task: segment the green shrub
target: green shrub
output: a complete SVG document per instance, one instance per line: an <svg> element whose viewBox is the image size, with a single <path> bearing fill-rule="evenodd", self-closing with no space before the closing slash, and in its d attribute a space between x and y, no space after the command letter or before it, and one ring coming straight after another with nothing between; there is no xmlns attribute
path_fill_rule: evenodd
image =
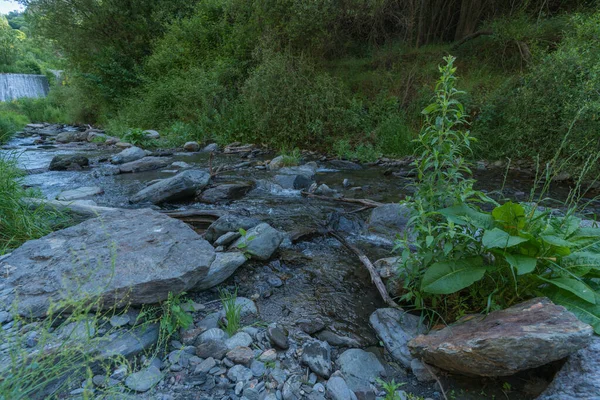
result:
<svg viewBox="0 0 600 400"><path fill-rule="evenodd" d="M567 157L576 154L570 161L575 170L590 155L600 151L600 142L598 141L600 101L598 95L600 88L600 60L597 56L600 52L600 13L588 16L578 15L573 17L571 23L572 27L556 51L549 54L532 67L531 71L525 75L523 79L514 79L502 88L498 92L476 122L474 128L481 142L481 156L497 158L509 157L514 158L534 157L539 154L543 160L550 160L561 145L564 134L572 128L566 149Z"/></svg>
<svg viewBox="0 0 600 400"><path fill-rule="evenodd" d="M14 111L7 110L3 110L0 107L0 144L4 143L9 140L12 135L17 131L23 128L29 121L27 117Z"/></svg>

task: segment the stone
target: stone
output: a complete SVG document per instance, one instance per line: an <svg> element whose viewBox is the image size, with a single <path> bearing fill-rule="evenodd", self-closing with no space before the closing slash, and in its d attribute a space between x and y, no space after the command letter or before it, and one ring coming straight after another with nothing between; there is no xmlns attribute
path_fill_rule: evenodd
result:
<svg viewBox="0 0 600 400"><path fill-rule="evenodd" d="M258 314L258 311L254 302L250 299L242 297L238 297L235 301L235 306L240 308L240 317L244 317L246 316ZM222 310L220 315L223 317L225 316L224 310Z"/></svg>
<svg viewBox="0 0 600 400"><path fill-rule="evenodd" d="M245 332L239 332L230 338L225 342L229 350L239 347L248 347L252 344L253 340L251 336Z"/></svg>
<svg viewBox="0 0 600 400"><path fill-rule="evenodd" d="M259 360L262 362L272 362L276 361L277 357L277 353L275 349L269 349L265 351L259 356Z"/></svg>
<svg viewBox="0 0 600 400"><path fill-rule="evenodd" d="M235 365L227 372L227 376L231 381L236 382L243 381L241 382L246 382L250 381L253 377L252 371L249 369L241 365Z"/></svg>
<svg viewBox="0 0 600 400"><path fill-rule="evenodd" d="M87 141L88 133L86 132L76 132L78 131L72 132L68 131L66 132L62 132L57 135L55 140L59 143L82 142Z"/></svg>
<svg viewBox="0 0 600 400"><path fill-rule="evenodd" d="M151 140L155 140L160 139L160 134L158 131L154 130L144 130L143 133L145 134L145 138Z"/></svg>
<svg viewBox="0 0 600 400"><path fill-rule="evenodd" d="M555 305L546 298L535 298L507 309L493 312L485 316L469 316L444 329L419 336L408 343L412 356L449 372L471 376L487 376L492 377L512 375L520 371L538 367L566 357L588 345L593 334L593 329L563 307Z"/></svg>
<svg viewBox="0 0 600 400"><path fill-rule="evenodd" d="M118 148L124 149L128 149L134 147L131 143L119 141L114 145Z"/></svg>
<svg viewBox="0 0 600 400"><path fill-rule="evenodd" d="M106 165L102 165L97 168L93 170L92 174L95 178L99 178L105 176L112 176L119 175L121 172L118 166L110 164L104 164Z"/></svg>
<svg viewBox="0 0 600 400"><path fill-rule="evenodd" d="M130 147L113 156L110 163L119 165L120 164L124 164L132 162L146 157L146 153L143 149L133 146L135 147Z"/></svg>
<svg viewBox="0 0 600 400"><path fill-rule="evenodd" d="M267 166L268 169L272 171L278 170L284 167L285 165L285 157L283 156L277 156L271 160Z"/></svg>
<svg viewBox="0 0 600 400"><path fill-rule="evenodd" d="M325 324L323 320L318 317L313 318L305 318L297 320L296 324L301 330L310 335L322 330L325 328Z"/></svg>
<svg viewBox="0 0 600 400"><path fill-rule="evenodd" d="M411 368L412 372L419 382L423 383L432 382L436 381L436 376L434 375L437 371L437 368L433 367L434 366L427 365L419 360L413 359L411 362Z"/></svg>
<svg viewBox="0 0 600 400"><path fill-rule="evenodd" d="M157 344L159 333L159 328L158 324L153 324L149 326L142 326L124 331L120 331L113 334L108 337L102 337L96 346L96 350L99 354L99 359L105 359L119 357L130 359Z"/></svg>
<svg viewBox="0 0 600 400"><path fill-rule="evenodd" d="M161 180L143 189L130 198L130 203L139 203L144 202L156 204L193 197L197 192L205 187L210 180L210 174L204 171L198 170L187 170L169 178Z"/></svg>
<svg viewBox="0 0 600 400"><path fill-rule="evenodd" d="M80 169L89 165L89 158L79 155L56 155L51 161L49 168L50 171L65 171L75 169Z"/></svg>
<svg viewBox="0 0 600 400"><path fill-rule="evenodd" d="M209 329L201 334L198 338L198 342L201 343L210 340L222 340L224 341L228 339L228 336L226 332L219 328L211 328L213 329Z"/></svg>
<svg viewBox="0 0 600 400"><path fill-rule="evenodd" d="M313 192L317 195L331 197L335 196L338 193L325 184L322 184Z"/></svg>
<svg viewBox="0 0 600 400"><path fill-rule="evenodd" d="M125 381L125 384L128 388L137 392L145 392L149 390L161 381L162 377L162 372L157 368L153 366L132 374L127 377Z"/></svg>
<svg viewBox="0 0 600 400"><path fill-rule="evenodd" d="M275 178L276 183L280 185L283 189L304 190L309 188L314 183L316 174L316 165L307 164L300 166L281 168Z"/></svg>
<svg viewBox="0 0 600 400"><path fill-rule="evenodd" d="M245 196L253 187L253 185L249 183L235 183L231 184L224 184L204 190L198 198L198 201L210 204L217 204L237 200Z"/></svg>
<svg viewBox="0 0 600 400"><path fill-rule="evenodd" d="M394 234L403 233L406 229L409 220L411 216L410 211L408 207L397 203L391 203L380 206L373 209L368 222L369 230L373 232L385 234L393 233Z"/></svg>
<svg viewBox="0 0 600 400"><path fill-rule="evenodd" d="M385 368L374 354L360 349L350 349L341 354L336 362L350 389L356 393L367 393L372 391L372 385L376 380L386 376Z"/></svg>
<svg viewBox="0 0 600 400"><path fill-rule="evenodd" d="M405 312L401 310L391 308L377 309L370 317L370 322L378 337L383 342L384 346L394 359L401 364L404 368L409 369L413 358L408 347L408 342L419 334L427 331L426 327L422 324L419 317Z"/></svg>
<svg viewBox="0 0 600 400"><path fill-rule="evenodd" d="M102 188L93 186L95 187L82 187L75 189L62 192L57 196L57 200L62 201L71 201L85 198L101 194L104 192Z"/></svg>
<svg viewBox="0 0 600 400"><path fill-rule="evenodd" d="M171 163L171 167L182 169L188 169L192 167L191 165L183 161L178 161Z"/></svg>
<svg viewBox="0 0 600 400"><path fill-rule="evenodd" d="M163 157L145 157L138 160L133 161L122 164L119 167L119 171L122 173L135 173L155 170L160 169L165 167L169 164L168 160Z"/></svg>
<svg viewBox="0 0 600 400"><path fill-rule="evenodd" d="M223 235L230 232L235 232L239 233L240 228L246 230L246 231L262 223L258 219L240 216L235 214L227 214L222 216L209 226L205 234L205 238L210 242L213 242Z"/></svg>
<svg viewBox="0 0 600 400"><path fill-rule="evenodd" d="M570 356L547 388L536 400L563 400L600 399L600 337L594 336L589 345Z"/></svg>
<svg viewBox="0 0 600 400"><path fill-rule="evenodd" d="M300 400L304 397L301 392L302 390L302 377L298 375L293 375L286 381L283 387L282 392L282 396L283 400Z"/></svg>
<svg viewBox="0 0 600 400"><path fill-rule="evenodd" d="M196 355L201 358L212 358L220 360L224 358L226 354L229 350L225 344L225 341L221 339L210 339L200 343L196 348Z"/></svg>
<svg viewBox="0 0 600 400"><path fill-rule="evenodd" d="M254 358L254 352L248 347L239 346L231 350L226 354L227 358L234 362L235 364L239 364L248 366Z"/></svg>
<svg viewBox="0 0 600 400"><path fill-rule="evenodd" d="M218 285L230 277L240 266L244 264L247 260L243 253L237 252L228 252L224 253L216 253L215 259L211 264L207 276L201 280L194 290L205 290Z"/></svg>
<svg viewBox="0 0 600 400"><path fill-rule="evenodd" d="M330 346L327 342L317 341L313 341L304 344L301 360L304 365L309 367L314 373L326 379L331 375L331 350Z"/></svg>
<svg viewBox="0 0 600 400"><path fill-rule="evenodd" d="M216 247L223 246L227 246L229 245L240 237L242 235L238 232L229 232L221 236L214 242L214 246Z"/></svg>
<svg viewBox="0 0 600 400"><path fill-rule="evenodd" d="M285 350L289 348L288 337L282 329L277 327L272 326L267 329L267 334L270 341L273 345L281 349Z"/></svg>
<svg viewBox="0 0 600 400"><path fill-rule="evenodd" d="M360 347L360 343L356 340L351 338L338 335L330 331L326 330L317 334L317 338L328 343L333 346L340 347L356 348Z"/></svg>
<svg viewBox="0 0 600 400"><path fill-rule="evenodd" d="M209 357L203 361L196 367L195 371L196 375L198 373L207 373L213 368L216 366L216 362L214 358L213 357Z"/></svg>
<svg viewBox="0 0 600 400"><path fill-rule="evenodd" d="M382 279L388 279L393 277L398 274L398 267L402 261L402 257L389 257L387 258L379 259L373 263L373 265Z"/></svg>
<svg viewBox="0 0 600 400"><path fill-rule="evenodd" d="M112 327L118 328L127 325L130 321L130 316L126 314L122 315L115 315L111 317L109 321Z"/></svg>
<svg viewBox="0 0 600 400"><path fill-rule="evenodd" d="M101 299L100 306L105 307L153 304L167 299L169 294L191 290L208 274L209 268L216 256L214 249L185 223L149 209L112 211L69 228L54 232L43 238L27 242L0 262L0 269L12 271L5 281L6 287L15 289L11 296L17 299L16 308L20 315L31 317L41 317L45 314L51 302L57 304L68 297L73 300L86 298Z"/></svg>
<svg viewBox="0 0 600 400"><path fill-rule="evenodd" d="M326 392L329 397L333 400L357 400L357 398L353 391L349 388L346 382L342 377L338 376L333 376L327 383L326 388Z"/></svg>
<svg viewBox="0 0 600 400"><path fill-rule="evenodd" d="M261 377L265 375L267 370L265 365L262 361L254 360L251 364L250 368L252 372L255 377Z"/></svg>
<svg viewBox="0 0 600 400"><path fill-rule="evenodd" d="M203 148L204 153L205 152L215 152L219 151L219 145L216 143L212 143Z"/></svg>
<svg viewBox="0 0 600 400"><path fill-rule="evenodd" d="M247 254L256 259L265 261L268 260L279 247L285 236L284 234L273 228L264 222L247 231L246 235L238 239L232 246L232 248L242 249Z"/></svg>
<svg viewBox="0 0 600 400"><path fill-rule="evenodd" d="M190 152L196 152L200 149L200 145L196 142L190 141L191 142L186 142L183 147L185 151Z"/></svg>

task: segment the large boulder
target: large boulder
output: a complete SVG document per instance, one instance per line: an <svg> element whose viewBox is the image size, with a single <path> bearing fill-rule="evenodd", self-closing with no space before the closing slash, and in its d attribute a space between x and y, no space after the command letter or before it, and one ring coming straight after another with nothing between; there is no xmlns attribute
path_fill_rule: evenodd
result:
<svg viewBox="0 0 600 400"><path fill-rule="evenodd" d="M215 257L214 249L185 223L148 209L136 210L122 210L105 213L100 217L88 220L80 224L51 234L43 238L27 242L0 262L0 269L7 272L4 284L10 293L6 299L0 299L0 306L14 304L18 313L24 316L40 317L46 314L50 305L72 300L97 301L98 308L109 308L113 306L140 305L158 302L167 299L169 292L176 293L192 289L206 276Z"/></svg>
<svg viewBox="0 0 600 400"><path fill-rule="evenodd" d="M600 399L600 337L595 336L588 346L571 355L560 371L558 372L553 381L549 386L536 400L570 400L593 399Z"/></svg>
<svg viewBox="0 0 600 400"><path fill-rule="evenodd" d="M169 160L163 157L145 157L134 161L128 162L124 164L118 166L121 173L133 173L149 171L163 168L169 165Z"/></svg>
<svg viewBox="0 0 600 400"><path fill-rule="evenodd" d="M203 290L211 288L221 283L231 276L237 269L246 262L246 258L243 253L237 252L228 252L226 253L216 253L216 257L209 269L207 276L205 277L196 285L195 290Z"/></svg>
<svg viewBox="0 0 600 400"><path fill-rule="evenodd" d="M393 358L405 368L410 369L413 358L408 347L408 342L417 336L418 334L426 332L426 328L422 323L419 317L398 309L391 308L377 309L370 317L370 323L387 350Z"/></svg>
<svg viewBox="0 0 600 400"><path fill-rule="evenodd" d="M80 169L89 165L89 160L87 157L79 155L56 155L51 161L49 168L50 171L64 171L74 169Z"/></svg>
<svg viewBox="0 0 600 400"><path fill-rule="evenodd" d="M232 248L236 248L242 250L253 258L261 260L268 260L279 247L284 238L284 234L265 223L263 223L247 231L245 235L241 237L233 244Z"/></svg>
<svg viewBox="0 0 600 400"><path fill-rule="evenodd" d="M287 167L279 169L278 173L275 177L275 180L282 188L287 189L301 190L308 189L315 181L316 169L316 165L312 164L305 164L305 165L293 167Z"/></svg>
<svg viewBox="0 0 600 400"><path fill-rule="evenodd" d="M198 170L187 170L167 179L162 180L147 187L130 198L130 203L139 203L146 202L156 204L188 198L194 196L196 192L204 188L210 182L210 174L204 171Z"/></svg>
<svg viewBox="0 0 600 400"><path fill-rule="evenodd" d="M373 209L368 222L369 224L369 230L377 233L394 235L399 233L403 233L406 229L408 222L411 217L411 213L409 208L403 205L396 203L389 203Z"/></svg>
<svg viewBox="0 0 600 400"><path fill-rule="evenodd" d="M547 298L536 298L501 311L495 311L486 316L467 317L453 325L427 335L421 335L409 342L409 347L413 356L442 369L455 373L472 376L508 376L527 369L535 368L566 357L589 344L594 330L563 307L555 305Z"/></svg>
<svg viewBox="0 0 600 400"><path fill-rule="evenodd" d="M249 183L234 183L230 184L224 184L204 190L198 199L200 202L212 204L226 202L239 199L245 196L253 187L253 185Z"/></svg>
<svg viewBox="0 0 600 400"><path fill-rule="evenodd" d="M246 230L248 230L260 224L260 220L254 218L241 216L234 214L226 214L210 225L205 234L205 239L212 243L223 235L229 232L238 232L240 228Z"/></svg>
<svg viewBox="0 0 600 400"><path fill-rule="evenodd" d="M133 146L135 147L130 147L122 151L111 158L111 163L116 164L123 164L135 161L146 157L146 153L143 149Z"/></svg>

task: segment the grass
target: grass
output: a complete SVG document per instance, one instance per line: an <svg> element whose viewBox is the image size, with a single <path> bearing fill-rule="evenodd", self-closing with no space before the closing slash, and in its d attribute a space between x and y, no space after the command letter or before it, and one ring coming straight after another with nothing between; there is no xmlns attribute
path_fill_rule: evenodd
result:
<svg viewBox="0 0 600 400"><path fill-rule="evenodd" d="M220 289L219 293L222 305L225 312L227 323L222 325L222 328L226 331L229 336L232 336L240 330L241 326L240 322L241 316L241 305L236 304L237 296L237 287L233 293L226 289Z"/></svg>

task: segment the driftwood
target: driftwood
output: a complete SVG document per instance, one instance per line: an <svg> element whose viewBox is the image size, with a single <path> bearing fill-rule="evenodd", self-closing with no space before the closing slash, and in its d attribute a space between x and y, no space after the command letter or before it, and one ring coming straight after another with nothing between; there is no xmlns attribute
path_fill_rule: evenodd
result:
<svg viewBox="0 0 600 400"><path fill-rule="evenodd" d="M375 268L366 255L359 249L351 244L344 238L340 235L334 232L329 231L329 234L336 239L357 256L362 263L368 270L371 276L372 281L375 285L385 303L392 307L397 308L401 307L390 297L384 284Z"/></svg>
<svg viewBox="0 0 600 400"><path fill-rule="evenodd" d="M316 195L305 191L301 191L302 195L309 198L316 198L314 199L333 201L346 203L353 204L359 204L364 206L364 208L374 208L385 205L384 204L368 199L358 199L336 198L324 196Z"/></svg>

